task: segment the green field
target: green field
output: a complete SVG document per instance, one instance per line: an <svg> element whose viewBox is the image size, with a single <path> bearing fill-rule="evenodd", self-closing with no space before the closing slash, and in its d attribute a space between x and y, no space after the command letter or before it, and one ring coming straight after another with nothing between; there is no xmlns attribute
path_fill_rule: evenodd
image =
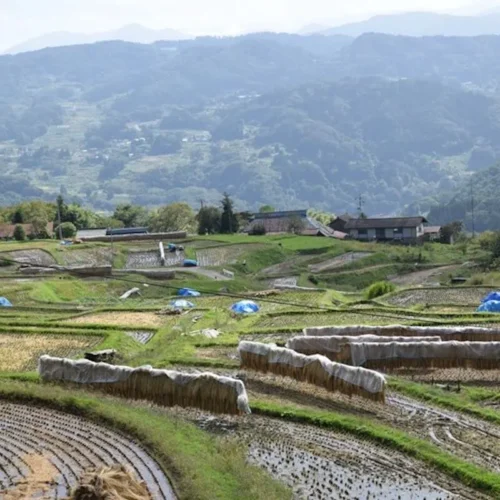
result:
<svg viewBox="0 0 500 500"><path fill-rule="evenodd" d="M474 259L474 248L465 256L452 247L431 244L419 249L381 246L316 238L286 236L278 237L217 236L194 238L183 243L194 252L210 248L210 255L227 260L205 268L219 274L223 268L235 272L235 280L221 281L204 274L180 272L173 280L161 281L133 274L98 278L82 278L59 275L31 278L18 276L15 265L2 269L2 294L15 305L0 312L0 398L44 403L94 419L103 417L111 425L134 434L153 450L173 482L181 498L236 498L234 491L246 491L237 498L289 498L302 482L287 474L282 486L272 466L261 460L264 447L254 456L255 438L246 431L254 425L275 425L276 420L292 426L302 422L313 432L342 433L380 453L384 448L412 460L423 470L436 470L434 480L446 487L448 481L468 495L473 491L485 498L497 498L500 488L495 459L488 463L477 452L468 456L456 442L443 449L428 435L417 431L410 425L415 414L403 418L397 402L371 408L366 402L316 390L280 377L252 376L246 381L254 416L244 418L245 425L235 433L207 432L193 428L206 420L187 410L151 410L138 403L126 409L124 403L106 398L102 400L74 388L56 389L40 385L35 370L38 355L48 354L80 358L87 349L117 349L117 363L131 366L152 365L157 368L200 369L230 375L238 374L237 346L240 339L281 343L307 326L345 325L500 325L495 315L476 314L475 309L481 298L495 286L429 286L424 282L407 287L397 286L396 291L370 301L365 298L366 287L385 277L388 270L398 276L418 272L410 262L420 254L427 268L454 265L465 259ZM473 380L459 393L448 393L414 379L391 377L390 393L417 403L475 418L489 426L500 425L498 384ZM162 315L180 287L192 287L202 292L201 297L189 298L196 306L180 315ZM66 257L53 242L33 242L24 244L0 243L0 253L42 249L61 263ZM366 252L369 256L329 270L312 273L310 267L353 251ZM233 316L228 308L240 299L253 299L262 307L257 315ZM312 290L273 290L273 280L293 276ZM127 252L151 248L145 244L116 244L114 262L126 262ZM79 259L88 254L90 263L97 250L111 251L106 244L78 246ZM482 437L463 429L458 441L484 443ZM119 298L128 289L138 286L141 295L124 301ZM199 333L206 328L220 331L218 338L206 338ZM215 450L225 450L228 459L220 462L211 458ZM244 463L247 449L259 469ZM186 433L195 433L190 447L184 447ZM220 420L221 428L237 424ZM500 451L500 438L490 449ZM23 355L16 356L16 349L22 349ZM193 470L204 470L193 477Z"/></svg>

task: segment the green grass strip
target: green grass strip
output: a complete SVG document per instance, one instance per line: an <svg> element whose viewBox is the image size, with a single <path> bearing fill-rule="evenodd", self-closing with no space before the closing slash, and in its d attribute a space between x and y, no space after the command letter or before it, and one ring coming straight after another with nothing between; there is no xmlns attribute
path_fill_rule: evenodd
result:
<svg viewBox="0 0 500 500"><path fill-rule="evenodd" d="M320 427L346 432L354 435L359 438L367 439L396 450L422 461L467 485L476 489L494 494L496 498L500 498L500 475L483 469L475 465L466 462L446 452L442 451L436 446L424 440L411 436L400 430L375 423L363 418L352 416L346 416L324 411L304 409L289 405L283 406L261 401L255 401L250 405L254 413L289 421L309 424Z"/></svg>
<svg viewBox="0 0 500 500"><path fill-rule="evenodd" d="M169 474L170 479L180 500L270 500L290 500L292 496L288 489L270 477L260 468L246 464L245 449L238 446L233 442L218 440L194 426L156 411L98 395L93 395L83 391L70 391L57 386L28 383L29 378L22 382L0 378L0 399L32 404L37 404L85 417L101 425L105 424L133 436L145 445Z"/></svg>
<svg viewBox="0 0 500 500"><path fill-rule="evenodd" d="M476 404L472 401L468 399L475 394L475 390L463 387L461 394L446 392L439 388L400 379L391 378L389 382L390 389L394 390L404 395L434 404L440 407L456 411L500 425L500 412L490 408L485 408ZM479 398L474 399L479 400Z"/></svg>

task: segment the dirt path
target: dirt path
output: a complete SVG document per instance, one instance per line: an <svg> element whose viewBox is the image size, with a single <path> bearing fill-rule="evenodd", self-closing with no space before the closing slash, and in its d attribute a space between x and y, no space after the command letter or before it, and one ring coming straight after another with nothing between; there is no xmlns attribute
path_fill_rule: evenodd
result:
<svg viewBox="0 0 500 500"><path fill-rule="evenodd" d="M0 426L2 430L0 444L0 498L10 498L6 495L19 493L20 488L36 487L40 489L36 482L42 480L44 490L42 498L57 499L69 495L72 487L74 487L85 470L119 463L130 466L141 480L145 481L153 498L161 500L174 500L175 496L165 475L156 462L144 449L123 435L76 416L38 407L0 402ZM13 499L22 498L40 498L32 495L21 497L12 496Z"/></svg>
<svg viewBox="0 0 500 500"><path fill-rule="evenodd" d="M457 266L446 266L418 271L397 277L390 280L390 281L399 286L416 286L428 284L431 278L436 276L443 272L450 271L457 268Z"/></svg>

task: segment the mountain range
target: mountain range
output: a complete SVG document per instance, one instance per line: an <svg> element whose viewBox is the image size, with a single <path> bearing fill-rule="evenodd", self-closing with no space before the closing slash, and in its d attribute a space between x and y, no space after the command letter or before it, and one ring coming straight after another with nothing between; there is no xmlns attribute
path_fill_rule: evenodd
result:
<svg viewBox="0 0 500 500"><path fill-rule="evenodd" d="M67 46L94 43L103 41L118 40L130 42L147 44L162 40L183 40L191 38L190 36L172 29L168 29L156 30L147 28L138 24L131 24L115 30L91 34L64 32L66 31L55 32L36 37L14 46L5 51L5 54L16 54L24 52L34 51L51 47Z"/></svg>
<svg viewBox="0 0 500 500"><path fill-rule="evenodd" d="M396 214L412 208L424 213L447 201L473 174L494 164L500 155L499 36L417 38L377 34L358 37L262 33L230 38L206 37L181 41L163 41L148 45L114 41L55 48L0 58L0 204L35 197L53 199L60 191L68 198L106 211L125 200L151 207L171 201L217 203L224 191L230 192L240 209L255 209L266 203L282 209L310 207L337 212L353 211L361 193L367 214Z"/></svg>
<svg viewBox="0 0 500 500"><path fill-rule="evenodd" d="M320 33L324 35L330 35L339 34L356 37L366 33L381 33L394 35L419 36L474 36L500 34L500 12L494 10L486 14L475 16L462 16L429 12L409 12L398 14L378 15L364 21L345 24L324 29L324 26L308 29L306 33Z"/></svg>

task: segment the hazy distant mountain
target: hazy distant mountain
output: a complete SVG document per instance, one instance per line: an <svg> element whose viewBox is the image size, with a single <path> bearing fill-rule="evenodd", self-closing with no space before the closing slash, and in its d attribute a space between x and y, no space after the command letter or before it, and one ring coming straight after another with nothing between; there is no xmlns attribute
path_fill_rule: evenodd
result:
<svg viewBox="0 0 500 500"><path fill-rule="evenodd" d="M329 30L330 26L322 24L310 24L301 28L297 33L301 35L317 34L318 33Z"/></svg>
<svg viewBox="0 0 500 500"><path fill-rule="evenodd" d="M115 30L105 32L90 34L63 32L65 31L51 33L37 37L12 47L4 52L7 54L13 54L38 50L50 47L66 46L84 44L110 40L119 40L138 43L152 43L161 40L181 40L190 39L190 36L172 29L153 30L137 24L131 24Z"/></svg>
<svg viewBox="0 0 500 500"><path fill-rule="evenodd" d="M325 35L342 34L352 36L358 36L365 33L381 33L397 35L418 36L475 36L491 34L500 34L500 12L494 12L488 15L474 16L459 16L426 12L413 12L400 14L376 16L364 21L346 24L320 31L320 33Z"/></svg>

